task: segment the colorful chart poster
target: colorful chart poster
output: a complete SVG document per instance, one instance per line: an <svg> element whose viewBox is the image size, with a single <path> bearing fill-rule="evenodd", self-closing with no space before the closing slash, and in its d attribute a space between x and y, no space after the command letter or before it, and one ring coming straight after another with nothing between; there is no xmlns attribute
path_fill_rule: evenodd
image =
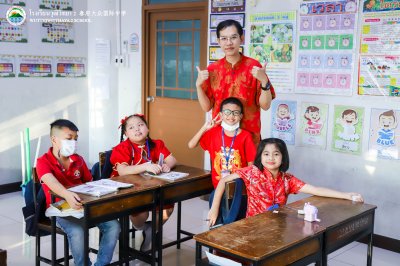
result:
<svg viewBox="0 0 400 266"><path fill-rule="evenodd" d="M63 10L73 10L73 0L39 0L39 8L42 9Z"/></svg>
<svg viewBox="0 0 400 266"><path fill-rule="evenodd" d="M289 93L294 91L295 55L295 47L296 11L290 12L279 12L254 14L250 16L250 35L249 56L257 60L262 64L267 63L266 67L266 71L275 89L279 93Z"/></svg>
<svg viewBox="0 0 400 266"><path fill-rule="evenodd" d="M378 158L389 159L400 159L400 127L398 121L400 118L400 110L382 109L372 109L371 112L370 130L369 143L369 152L376 155Z"/></svg>
<svg viewBox="0 0 400 266"><path fill-rule="evenodd" d="M332 150L335 151L348 153L355 154L361 154L362 148L362 135L364 115L364 108L358 107L336 105L334 108L334 121L332 146Z"/></svg>
<svg viewBox="0 0 400 266"><path fill-rule="evenodd" d="M350 0L345 1L304 2L300 5L299 36L299 46L296 82L296 92L302 93L340 95L347 96L352 95L351 85L353 80L353 76L355 64L356 45L354 35L357 30L357 2Z"/></svg>
<svg viewBox="0 0 400 266"><path fill-rule="evenodd" d="M53 77L52 69L52 65L53 57L49 56L42 56L24 55L20 55L18 59L20 59L18 63L19 67L18 77Z"/></svg>
<svg viewBox="0 0 400 266"><path fill-rule="evenodd" d="M295 140L296 110L297 103L294 101L282 101L274 100L272 103L271 113L272 117L271 122L272 122L271 129L271 133L272 137L277 138L284 140L286 144L293 145L295 144Z"/></svg>
<svg viewBox="0 0 400 266"><path fill-rule="evenodd" d="M72 23L63 23L59 22L61 23L42 23L41 32L41 36L42 42L49 43L70 43L70 44L74 43L74 24Z"/></svg>
<svg viewBox="0 0 400 266"><path fill-rule="evenodd" d="M211 0L211 13L218 13L241 12L245 11L245 0Z"/></svg>
<svg viewBox="0 0 400 266"><path fill-rule="evenodd" d="M0 4L9 5L25 6L26 6L25 1L17 0L0 0Z"/></svg>
<svg viewBox="0 0 400 266"><path fill-rule="evenodd" d="M383 0L381 1L364 1L361 29L360 59L359 63L360 67L358 83L358 94L363 95L400 96L400 5L400 1L393 1Z"/></svg>
<svg viewBox="0 0 400 266"><path fill-rule="evenodd" d="M303 102L301 106L301 110L299 115L300 131L299 133L300 137L300 146L309 146L316 147L322 149L326 148L327 131L328 123L327 125L328 117L328 112L329 108L328 104L316 103Z"/></svg>
<svg viewBox="0 0 400 266"><path fill-rule="evenodd" d="M360 55L360 64L359 75L358 90L359 94L364 95L372 95L395 96L400 97L400 56L395 56L389 55L385 56L375 55Z"/></svg>
<svg viewBox="0 0 400 266"><path fill-rule="evenodd" d="M55 60L56 72L55 76L58 77L86 77L86 58L82 57L56 57Z"/></svg>
<svg viewBox="0 0 400 266"><path fill-rule="evenodd" d="M26 23L18 26L14 26L8 23L8 21L4 18L0 18L0 42L8 42L27 43L28 41L27 32L27 28Z"/></svg>
<svg viewBox="0 0 400 266"><path fill-rule="evenodd" d="M0 55L0 77L15 77L15 56L13 55Z"/></svg>

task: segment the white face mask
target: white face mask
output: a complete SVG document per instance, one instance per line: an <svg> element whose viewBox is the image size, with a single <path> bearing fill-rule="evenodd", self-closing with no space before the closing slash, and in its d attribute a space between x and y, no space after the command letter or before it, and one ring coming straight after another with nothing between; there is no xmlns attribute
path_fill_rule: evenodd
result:
<svg viewBox="0 0 400 266"><path fill-rule="evenodd" d="M77 145L77 141L75 140L63 140L62 139L61 144L60 154L65 157L68 157L74 154L75 154Z"/></svg>
<svg viewBox="0 0 400 266"><path fill-rule="evenodd" d="M221 125L224 130L229 131L233 131L239 128L240 126L240 122L237 123L233 125L230 125L226 123L223 120L221 124Z"/></svg>

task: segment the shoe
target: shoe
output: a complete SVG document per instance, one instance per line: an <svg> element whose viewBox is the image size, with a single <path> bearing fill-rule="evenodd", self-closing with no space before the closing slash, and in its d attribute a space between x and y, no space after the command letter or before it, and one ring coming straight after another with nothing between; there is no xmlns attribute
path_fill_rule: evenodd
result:
<svg viewBox="0 0 400 266"><path fill-rule="evenodd" d="M145 223L143 231L143 241L140 248L140 251L145 252L150 250L151 249L152 237L152 232L151 221L149 221Z"/></svg>

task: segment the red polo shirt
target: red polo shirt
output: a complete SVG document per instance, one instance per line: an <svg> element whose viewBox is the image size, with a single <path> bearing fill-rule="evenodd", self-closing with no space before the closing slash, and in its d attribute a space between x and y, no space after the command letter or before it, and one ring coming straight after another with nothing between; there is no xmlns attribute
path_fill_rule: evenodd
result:
<svg viewBox="0 0 400 266"><path fill-rule="evenodd" d="M51 147L46 154L38 158L36 168L37 174L40 180L46 174L50 173L66 188L84 183L92 180L91 174L84 160L80 155L74 154L69 157L71 163L68 169L64 169L62 165L58 161L55 157L52 152L53 148ZM46 197L47 208L51 202L51 197L49 191L49 187L45 183L41 183Z"/></svg>
<svg viewBox="0 0 400 266"><path fill-rule="evenodd" d="M244 109L244 113L240 127L252 133L254 143L258 144L260 140L261 123L260 118L260 108L259 99L261 92L261 84L251 73L253 66L262 67L258 61L252 58L241 55L240 60L233 66L227 61L225 57L213 63L208 66L209 75L209 79L204 82L202 87L210 101L212 106L212 113L214 118L220 110L220 106L223 100L229 97L236 97L243 103ZM270 89L273 100L275 97L275 92L272 85Z"/></svg>

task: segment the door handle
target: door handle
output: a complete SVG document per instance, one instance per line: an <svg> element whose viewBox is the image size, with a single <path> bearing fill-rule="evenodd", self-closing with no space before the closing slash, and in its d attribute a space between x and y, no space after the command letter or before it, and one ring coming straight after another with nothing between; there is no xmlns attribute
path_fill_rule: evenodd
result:
<svg viewBox="0 0 400 266"><path fill-rule="evenodd" d="M153 96L149 96L146 98L147 102L154 102L155 101L155 97Z"/></svg>

